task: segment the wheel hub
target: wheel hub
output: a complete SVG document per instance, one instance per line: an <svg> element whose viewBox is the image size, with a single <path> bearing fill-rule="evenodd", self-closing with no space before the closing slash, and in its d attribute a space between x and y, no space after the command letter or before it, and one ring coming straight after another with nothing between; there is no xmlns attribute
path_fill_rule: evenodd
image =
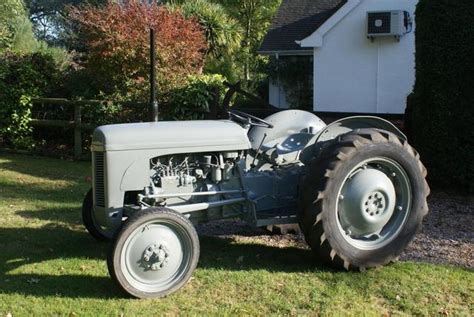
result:
<svg viewBox="0 0 474 317"><path fill-rule="evenodd" d="M144 250L142 259L145 266L148 269L155 271L162 269L168 261L170 253L167 247L162 243L155 243L150 245Z"/></svg>
<svg viewBox="0 0 474 317"><path fill-rule="evenodd" d="M395 207L396 195L393 183L383 172L372 168L368 168L360 171L346 180L339 197L339 216L342 227L348 234L356 236L364 236L376 234L385 226L392 216Z"/></svg>

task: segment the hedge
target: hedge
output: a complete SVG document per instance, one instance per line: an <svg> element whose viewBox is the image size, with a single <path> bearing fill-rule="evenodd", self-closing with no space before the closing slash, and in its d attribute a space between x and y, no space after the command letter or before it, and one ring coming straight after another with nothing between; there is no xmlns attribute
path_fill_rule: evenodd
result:
<svg viewBox="0 0 474 317"><path fill-rule="evenodd" d="M26 148L32 147L35 144L31 138L32 129L29 125L31 114L31 105L29 101L29 97L40 96L49 96L54 97L53 91L57 89L61 80L61 75L58 67L52 56L43 53L19 54L9 52L0 55L0 141L9 147Z"/></svg>
<svg viewBox="0 0 474 317"><path fill-rule="evenodd" d="M432 185L448 189L455 189L467 192L474 192L474 50L474 25L473 20L474 0L420 0L416 12L416 81L413 95L410 104L412 108L407 115L411 128L411 141L418 150L429 172L429 180Z"/></svg>

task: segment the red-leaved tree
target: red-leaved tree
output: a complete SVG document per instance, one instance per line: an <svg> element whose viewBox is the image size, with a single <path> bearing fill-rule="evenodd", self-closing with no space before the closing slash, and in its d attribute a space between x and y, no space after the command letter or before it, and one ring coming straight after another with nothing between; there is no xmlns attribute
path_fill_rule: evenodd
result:
<svg viewBox="0 0 474 317"><path fill-rule="evenodd" d="M98 90L105 92L105 94L129 100L146 100L148 95L149 65L149 29L153 28L156 34L157 66L157 77L160 99L166 100L167 93L173 89L184 84L188 75L200 73L203 66L206 43L204 34L199 24L194 20L184 18L180 12L170 12L163 6L143 4L137 1L130 1L125 4L118 4L109 1L105 6L99 8L89 5L69 8L69 17L78 29L78 35L85 46L86 51L81 65L91 74L95 77L94 84L100 86Z"/></svg>

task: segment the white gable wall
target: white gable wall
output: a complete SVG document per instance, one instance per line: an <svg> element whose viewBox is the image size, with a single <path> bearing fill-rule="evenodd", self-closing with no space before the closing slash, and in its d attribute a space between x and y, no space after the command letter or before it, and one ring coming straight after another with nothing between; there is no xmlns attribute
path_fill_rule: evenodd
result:
<svg viewBox="0 0 474 317"><path fill-rule="evenodd" d="M367 12L383 10L404 10L410 12L413 19L416 4L419 0L360 0L358 5L353 8L347 15L322 36L321 47L314 47L314 111L377 113L389 113L400 114L404 112L406 104L406 97L411 93L414 83L415 52L414 31L402 37L399 42L393 37L376 38L373 42L367 38Z"/></svg>

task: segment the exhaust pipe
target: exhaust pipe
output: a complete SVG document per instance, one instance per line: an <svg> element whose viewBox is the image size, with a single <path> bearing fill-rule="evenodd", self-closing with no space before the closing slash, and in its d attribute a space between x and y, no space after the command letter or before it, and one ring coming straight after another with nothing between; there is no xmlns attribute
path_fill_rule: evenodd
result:
<svg viewBox="0 0 474 317"><path fill-rule="evenodd" d="M154 29L151 28L150 31L150 120L153 122L158 122L159 118L158 115L158 103L156 99L156 65L155 67L156 59L155 34Z"/></svg>

